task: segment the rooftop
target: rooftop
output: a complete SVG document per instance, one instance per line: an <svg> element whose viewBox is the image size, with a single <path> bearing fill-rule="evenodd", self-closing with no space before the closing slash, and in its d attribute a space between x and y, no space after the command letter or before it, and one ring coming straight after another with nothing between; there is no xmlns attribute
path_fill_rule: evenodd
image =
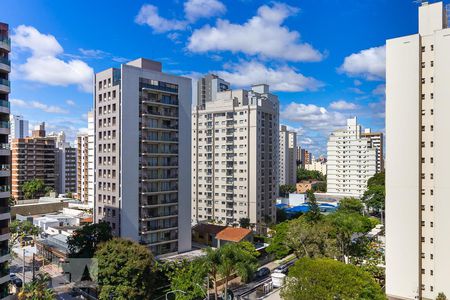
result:
<svg viewBox="0 0 450 300"><path fill-rule="evenodd" d="M239 242L241 241L252 232L250 229L242 228L227 227L221 231L216 235L216 239L218 240L222 240L235 242Z"/></svg>

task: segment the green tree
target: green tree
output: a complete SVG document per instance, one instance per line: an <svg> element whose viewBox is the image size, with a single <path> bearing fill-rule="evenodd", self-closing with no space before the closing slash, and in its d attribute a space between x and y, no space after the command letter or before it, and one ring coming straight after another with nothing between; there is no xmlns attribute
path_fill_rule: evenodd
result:
<svg viewBox="0 0 450 300"><path fill-rule="evenodd" d="M385 186L385 172L379 172L381 173L376 173L373 177L369 178L367 183L368 187L372 186L377 185Z"/></svg>
<svg viewBox="0 0 450 300"><path fill-rule="evenodd" d="M305 215L307 219L311 222L318 222L321 218L320 208L317 201L313 191L308 189L307 194L309 210Z"/></svg>
<svg viewBox="0 0 450 300"><path fill-rule="evenodd" d="M385 173L381 172L376 174L368 180L367 189L362 198L362 200L366 205L369 210L378 214L381 214L381 217L383 217L383 212L385 209Z"/></svg>
<svg viewBox="0 0 450 300"><path fill-rule="evenodd" d="M321 181L325 181L326 179L324 175L321 172L317 171L313 171L307 170L303 168L299 168L297 172L297 181L312 180Z"/></svg>
<svg viewBox="0 0 450 300"><path fill-rule="evenodd" d="M34 281L27 283L23 286L21 290L18 294L18 300L52 300L57 298L53 290L49 288L49 283L51 279L50 275L46 273L37 273Z"/></svg>
<svg viewBox="0 0 450 300"><path fill-rule="evenodd" d="M321 182L317 182L314 186L313 184L312 189L315 193L316 192L326 193L327 191L327 182L325 181Z"/></svg>
<svg viewBox="0 0 450 300"><path fill-rule="evenodd" d="M436 298L436 300L447 300L447 298L445 294L441 292L440 292Z"/></svg>
<svg viewBox="0 0 450 300"><path fill-rule="evenodd" d="M276 208L276 221L278 224L283 222L287 220L288 218L288 217L285 210L280 208Z"/></svg>
<svg viewBox="0 0 450 300"><path fill-rule="evenodd" d="M89 258L93 257L95 252L97 248L100 243L108 241L112 239L111 229L108 223L104 222L93 224L87 224L80 228L74 231L74 232L67 240L69 255L69 257L76 258Z"/></svg>
<svg viewBox="0 0 450 300"><path fill-rule="evenodd" d="M342 212L363 214L364 207L360 200L353 198L344 198L340 200L339 204L338 211Z"/></svg>
<svg viewBox="0 0 450 300"><path fill-rule="evenodd" d="M280 185L279 188L279 195L282 197L286 197L289 193L293 193L296 192L296 185Z"/></svg>
<svg viewBox="0 0 450 300"><path fill-rule="evenodd" d="M297 257L308 257L312 258L319 257L324 257L328 256L333 257L336 249L335 242L329 235L332 230L329 226L329 224L323 221L319 221L311 222L306 216L306 215L289 222L285 238L283 242L289 249L292 249Z"/></svg>
<svg viewBox="0 0 450 300"><path fill-rule="evenodd" d="M336 213L328 215L326 218L327 222L331 225L332 233L336 240L337 247L338 251L338 257L342 262L347 262L351 251L352 243L358 236L362 236L368 232L373 228L373 224L369 217L364 216L358 213L350 213L338 211Z"/></svg>
<svg viewBox="0 0 450 300"><path fill-rule="evenodd" d="M286 300L312 300L321 299L325 300L346 299L377 300L386 299L381 288L369 274L357 266L349 265L330 259L316 259L302 258L296 262L294 266L290 268L288 277L286 281L288 283L282 288L281 297Z"/></svg>
<svg viewBox="0 0 450 300"><path fill-rule="evenodd" d="M269 245L266 249L267 252L275 255L275 258L280 259L288 255L292 251L286 244L287 234L289 226L290 221L286 221L281 223L280 223L274 227L274 232L270 241Z"/></svg>
<svg viewBox="0 0 450 300"><path fill-rule="evenodd" d="M132 300L145 299L150 299L155 289L155 268L153 256L146 246L135 243L129 240L115 238L100 245L95 253L95 257L98 261L98 284L100 288L99 300L116 299L128 299Z"/></svg>
<svg viewBox="0 0 450 300"><path fill-rule="evenodd" d="M251 242L247 241L243 241L238 243L235 245L241 249L241 250L246 252L256 258L257 258L260 256L260 252L257 251L255 247Z"/></svg>
<svg viewBox="0 0 450 300"><path fill-rule="evenodd" d="M35 238L40 232L40 228L32 224L31 222L26 220L24 221L20 221L16 219L10 223L10 233L9 246L10 252L11 254L11 250L19 241L19 243L23 243L26 237L31 237Z"/></svg>
<svg viewBox="0 0 450 300"><path fill-rule="evenodd" d="M217 283L219 274L219 270L218 268L221 262L221 255L219 251L211 248L208 248L204 251L206 251L205 260L205 265L208 271L208 277L212 280L214 285L215 299L216 300L218 299L218 288Z"/></svg>
<svg viewBox="0 0 450 300"><path fill-rule="evenodd" d="M36 197L45 195L47 190L44 181L41 179L34 179L24 183L22 187L22 191L24 194L24 198L27 199L35 199Z"/></svg>
<svg viewBox="0 0 450 300"><path fill-rule="evenodd" d="M248 218L241 218L239 221L240 227L245 228L249 228L250 226L250 219Z"/></svg>
<svg viewBox="0 0 450 300"><path fill-rule="evenodd" d="M233 244L229 243L230 244L226 244L217 250L220 254L220 263L218 267L219 274L224 277L225 281L225 295L224 299L227 299L227 294L230 275L236 274L240 276L242 281L247 282L252 277L258 266L256 258L251 254L239 247L237 247Z"/></svg>
<svg viewBox="0 0 450 300"><path fill-rule="evenodd" d="M166 274L168 276L170 283L170 288L172 291L181 290L185 292L176 294L176 300L191 300L202 299L206 296L205 285L205 281L208 271L204 259L200 258L190 262L186 261L171 263Z"/></svg>

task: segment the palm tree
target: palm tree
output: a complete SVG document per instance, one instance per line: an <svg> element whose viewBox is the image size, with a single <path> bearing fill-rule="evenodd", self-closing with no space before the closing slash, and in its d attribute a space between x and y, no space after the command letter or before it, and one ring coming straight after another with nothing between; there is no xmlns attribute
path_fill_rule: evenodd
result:
<svg viewBox="0 0 450 300"><path fill-rule="evenodd" d="M225 299L227 299L228 283L229 277L235 273L239 275L243 281L248 281L256 270L257 268L257 261L255 257L248 252L244 250L236 245L232 244L226 244L218 250L220 257L220 264L218 268L219 273L225 278Z"/></svg>
<svg viewBox="0 0 450 300"><path fill-rule="evenodd" d="M218 250L214 250L211 248L207 248L206 250L205 263L206 266L209 271L208 272L208 277L209 277L213 280L214 284L215 300L219 299L218 298L217 285L217 277L219 273L218 268L218 267L221 263L221 256L219 251ZM208 290L209 288L209 282L208 284Z"/></svg>
<svg viewBox="0 0 450 300"><path fill-rule="evenodd" d="M35 280L29 283L25 284L20 292L19 291L18 298L20 300L51 300L55 299L55 295L53 290L48 287L49 283L51 279L50 275L46 273L37 273Z"/></svg>

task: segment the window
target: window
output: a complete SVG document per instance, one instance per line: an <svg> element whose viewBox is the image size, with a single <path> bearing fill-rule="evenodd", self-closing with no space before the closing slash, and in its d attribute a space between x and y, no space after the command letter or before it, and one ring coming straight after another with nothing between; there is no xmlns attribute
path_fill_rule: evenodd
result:
<svg viewBox="0 0 450 300"><path fill-rule="evenodd" d="M422 62L421 65L422 68L425 68L425 62Z"/></svg>
<svg viewBox="0 0 450 300"><path fill-rule="evenodd" d="M423 108L421 112L422 116L426 115L425 114L425 110Z"/></svg>
<svg viewBox="0 0 450 300"><path fill-rule="evenodd" d="M422 52L425 52L425 46L422 46L421 49Z"/></svg>
<svg viewBox="0 0 450 300"><path fill-rule="evenodd" d="M430 127L431 132L432 131L434 130L434 126L432 124Z"/></svg>
<svg viewBox="0 0 450 300"><path fill-rule="evenodd" d="M434 99L434 93L431 93L430 96L431 99Z"/></svg>
<svg viewBox="0 0 450 300"><path fill-rule="evenodd" d="M431 116L432 115L434 115L434 110L432 108L430 111Z"/></svg>
<svg viewBox="0 0 450 300"><path fill-rule="evenodd" d="M425 130L425 126L421 126L421 131L424 132Z"/></svg>
<svg viewBox="0 0 450 300"><path fill-rule="evenodd" d="M421 242L425 242L425 237L421 237Z"/></svg>
<svg viewBox="0 0 450 300"><path fill-rule="evenodd" d="M426 80L425 82L425 78L422 78L421 81L422 84L425 84Z"/></svg>
<svg viewBox="0 0 450 300"><path fill-rule="evenodd" d="M434 61L431 61L430 63L431 67L434 67Z"/></svg>
<svg viewBox="0 0 450 300"><path fill-rule="evenodd" d="M432 204L430 207L430 211L434 211L434 206Z"/></svg>
<svg viewBox="0 0 450 300"><path fill-rule="evenodd" d="M430 147L433 147L434 146L434 142L432 140L430 143Z"/></svg>
<svg viewBox="0 0 450 300"><path fill-rule="evenodd" d="M432 84L434 81L434 77L431 77L430 80Z"/></svg>
<svg viewBox="0 0 450 300"><path fill-rule="evenodd" d="M422 94L421 96L421 100L425 100L425 94Z"/></svg>
<svg viewBox="0 0 450 300"><path fill-rule="evenodd" d="M431 45L430 47L431 51L434 51L434 45Z"/></svg>

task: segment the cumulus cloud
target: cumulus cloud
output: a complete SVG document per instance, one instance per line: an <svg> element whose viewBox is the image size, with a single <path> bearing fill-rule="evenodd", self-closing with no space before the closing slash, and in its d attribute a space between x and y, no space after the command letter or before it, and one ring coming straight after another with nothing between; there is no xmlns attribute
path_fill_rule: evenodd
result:
<svg viewBox="0 0 450 300"><path fill-rule="evenodd" d="M281 91L296 92L308 90L316 90L324 84L311 77L307 77L287 66L283 66L274 68L268 67L261 63L256 61L251 61L249 62L242 62L227 66L228 70L218 71L215 72L221 77L228 81L233 85L237 87L248 87L254 84L262 83L269 84L272 91Z"/></svg>
<svg viewBox="0 0 450 300"><path fill-rule="evenodd" d="M281 119L288 120L292 122L297 122L301 124L305 129L310 130L318 130L328 132L345 125L346 123L347 116L340 112L328 110L324 107L322 107L312 104L306 104L300 103L292 102L283 108L280 114Z"/></svg>
<svg viewBox="0 0 450 300"><path fill-rule="evenodd" d="M215 16L220 15L226 12L226 8L224 4L217 0L187 0L184 5L184 9L186 18L191 22L195 22L197 20L201 18L209 18Z"/></svg>
<svg viewBox="0 0 450 300"><path fill-rule="evenodd" d="M39 101L27 101L20 99L12 99L10 100L13 111L16 107L26 108L37 109L48 113L57 114L66 114L70 112L58 106L45 104Z"/></svg>
<svg viewBox="0 0 450 300"><path fill-rule="evenodd" d="M15 29L11 38L14 46L21 50L27 51L31 52L31 56L27 58L25 63L16 65L17 78L23 79L55 86L60 86L77 85L82 91L91 92L92 88L93 69L84 62L78 59L74 59L67 61L62 60L58 56L63 54L64 50L53 35L40 33L36 28L30 26L20 25Z"/></svg>
<svg viewBox="0 0 450 300"><path fill-rule="evenodd" d="M319 61L323 59L323 54L316 50L309 44L300 42L300 33L296 31L292 31L288 28L282 25L285 19L299 12L297 8L280 3L275 3L270 6L266 5L259 7L257 14L243 24L234 24L227 20L219 19L214 27L207 25L199 29L195 30L189 39L188 45L188 49L193 52L223 51L240 52L251 55L258 55L262 57L276 59L282 59L292 61Z"/></svg>
<svg viewBox="0 0 450 300"><path fill-rule="evenodd" d="M76 105L75 101L69 99L65 101L67 105L72 106L76 106Z"/></svg>
<svg viewBox="0 0 450 300"><path fill-rule="evenodd" d="M138 14L135 18L135 23L142 25L147 25L152 28L155 33L161 33L169 31L178 30L184 30L188 24L185 20L167 19L159 15L158 7L150 4L144 4L141 8Z"/></svg>
<svg viewBox="0 0 450 300"><path fill-rule="evenodd" d="M357 104L343 100L337 100L339 101L334 101L330 103L329 107L332 109L337 110L354 110L360 107Z"/></svg>
<svg viewBox="0 0 450 300"><path fill-rule="evenodd" d="M385 84L381 84L379 85L371 92L375 95L385 95L385 92L386 88Z"/></svg>
<svg viewBox="0 0 450 300"><path fill-rule="evenodd" d="M357 53L352 54L344 59L344 62L338 70L338 71L346 74L352 77L361 77L370 80L374 81L379 80L384 80L385 76L386 68L385 64L386 60L386 49L384 45L379 47L374 47L369 49L363 50Z"/></svg>

